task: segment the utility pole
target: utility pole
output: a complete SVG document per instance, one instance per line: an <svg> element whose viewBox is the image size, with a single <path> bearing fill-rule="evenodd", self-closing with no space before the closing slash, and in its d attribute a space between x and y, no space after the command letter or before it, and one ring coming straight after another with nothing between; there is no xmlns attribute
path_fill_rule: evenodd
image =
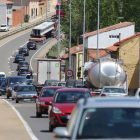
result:
<svg viewBox="0 0 140 140"><path fill-rule="evenodd" d="M97 58L99 58L99 27L100 17L99 19L100 13L99 14L100 10L100 0L98 0L98 14L97 27Z"/></svg>
<svg viewBox="0 0 140 140"><path fill-rule="evenodd" d="M48 15L48 2L47 4L48 0L46 0L46 23L47 21L48 16L47 18Z"/></svg>
<svg viewBox="0 0 140 140"><path fill-rule="evenodd" d="M58 59L61 59L59 58L60 50L60 8L61 0L59 0L59 13L58 26Z"/></svg>
<svg viewBox="0 0 140 140"><path fill-rule="evenodd" d="M71 69L71 5L72 1L71 3L72 0L70 0L70 24L69 37L69 69Z"/></svg>
<svg viewBox="0 0 140 140"><path fill-rule="evenodd" d="M84 73L84 67L85 59L85 6L86 0L84 0L84 13L83 26L83 64L82 73ZM83 76L83 81L84 79L84 74L83 74L82 78Z"/></svg>
<svg viewBox="0 0 140 140"><path fill-rule="evenodd" d="M23 14L23 5L22 0L21 1L21 28L22 26Z"/></svg>

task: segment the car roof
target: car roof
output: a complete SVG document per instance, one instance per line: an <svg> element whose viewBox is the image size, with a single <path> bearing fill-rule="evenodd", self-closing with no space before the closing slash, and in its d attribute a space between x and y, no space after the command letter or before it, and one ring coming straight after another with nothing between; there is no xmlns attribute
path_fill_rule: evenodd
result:
<svg viewBox="0 0 140 140"><path fill-rule="evenodd" d="M22 54L18 54L15 56L25 56Z"/></svg>
<svg viewBox="0 0 140 140"><path fill-rule="evenodd" d="M10 76L7 78L25 78L26 80L26 76Z"/></svg>
<svg viewBox="0 0 140 140"><path fill-rule="evenodd" d="M21 86L32 86L35 87L33 85L21 84L18 85Z"/></svg>
<svg viewBox="0 0 140 140"><path fill-rule="evenodd" d="M60 89L65 88L67 87L55 86L47 86L42 88L43 89Z"/></svg>
<svg viewBox="0 0 140 140"><path fill-rule="evenodd" d="M28 43L32 43L30 42L37 43L34 41L28 41Z"/></svg>
<svg viewBox="0 0 140 140"><path fill-rule="evenodd" d="M0 74L5 74L5 72L0 72Z"/></svg>
<svg viewBox="0 0 140 140"><path fill-rule="evenodd" d="M102 88L115 88L124 89L122 87L110 86L105 86Z"/></svg>
<svg viewBox="0 0 140 140"><path fill-rule="evenodd" d="M122 107L120 108L125 107L130 107L128 108L139 107L140 109L140 100L138 98L132 97L122 97L118 98L120 97L115 98L111 97L110 98L108 97L103 97L99 98L93 98L81 99L79 102L79 104L84 105L86 107L95 107L108 108L119 107L117 108Z"/></svg>
<svg viewBox="0 0 140 140"><path fill-rule="evenodd" d="M22 47L19 49L29 49L26 47Z"/></svg>
<svg viewBox="0 0 140 140"><path fill-rule="evenodd" d="M64 89L59 89L59 92L70 91L90 91L88 89L84 88L62 88Z"/></svg>
<svg viewBox="0 0 140 140"><path fill-rule="evenodd" d="M29 69L26 67L22 67L19 69Z"/></svg>

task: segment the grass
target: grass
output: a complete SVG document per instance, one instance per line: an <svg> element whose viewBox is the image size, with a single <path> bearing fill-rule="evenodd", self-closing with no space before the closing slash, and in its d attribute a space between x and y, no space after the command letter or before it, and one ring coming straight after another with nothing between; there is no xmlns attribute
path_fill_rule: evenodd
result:
<svg viewBox="0 0 140 140"><path fill-rule="evenodd" d="M46 54L47 58L56 58L58 56L58 52L57 45L54 45L48 53ZM68 44L66 40L64 40L64 41L60 43L60 54L62 50L66 47L68 47Z"/></svg>

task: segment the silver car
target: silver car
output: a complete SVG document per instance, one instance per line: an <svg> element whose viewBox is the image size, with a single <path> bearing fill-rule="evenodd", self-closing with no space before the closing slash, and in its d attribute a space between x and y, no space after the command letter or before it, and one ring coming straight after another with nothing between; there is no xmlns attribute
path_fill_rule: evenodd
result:
<svg viewBox="0 0 140 140"><path fill-rule="evenodd" d="M139 99L135 98L128 97L124 98L94 98L82 99L78 102L73 111L71 115L70 119L66 128L62 127L55 128L52 135L58 138L65 138L65 140L91 140L95 139L102 140L111 140L115 139L120 140L131 140L140 139L140 103Z"/></svg>
<svg viewBox="0 0 140 140"><path fill-rule="evenodd" d="M17 90L16 95L16 103L18 103L20 99L21 100L34 100L35 101L34 95L38 96L37 95L37 93L35 87L32 85L20 85Z"/></svg>
<svg viewBox="0 0 140 140"><path fill-rule="evenodd" d="M101 92L100 96L109 97L127 97L128 95L124 89L125 88L120 87L110 86L104 86Z"/></svg>

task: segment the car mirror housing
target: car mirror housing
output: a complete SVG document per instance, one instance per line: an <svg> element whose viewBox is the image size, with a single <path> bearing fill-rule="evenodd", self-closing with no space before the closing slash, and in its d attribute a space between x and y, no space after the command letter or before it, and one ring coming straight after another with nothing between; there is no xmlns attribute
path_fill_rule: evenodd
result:
<svg viewBox="0 0 140 140"><path fill-rule="evenodd" d="M36 95L34 95L33 98L38 98L38 96Z"/></svg>
<svg viewBox="0 0 140 140"><path fill-rule="evenodd" d="M69 137L68 132L66 128L62 127L57 127L59 128L55 128L53 131L52 135L57 138L70 138L70 135Z"/></svg>

